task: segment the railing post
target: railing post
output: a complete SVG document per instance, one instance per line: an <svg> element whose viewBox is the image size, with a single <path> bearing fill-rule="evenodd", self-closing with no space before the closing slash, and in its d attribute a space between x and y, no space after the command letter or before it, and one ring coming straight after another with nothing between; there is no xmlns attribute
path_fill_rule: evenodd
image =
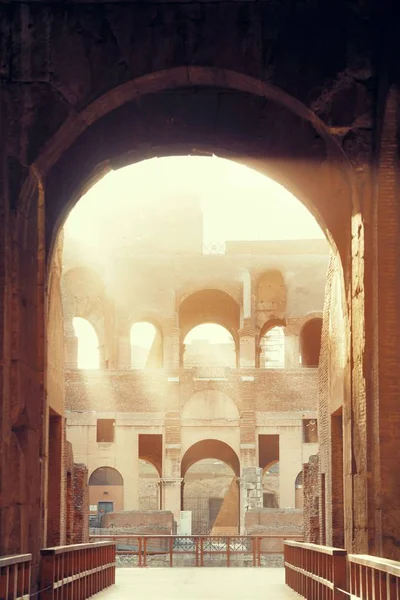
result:
<svg viewBox="0 0 400 600"><path fill-rule="evenodd" d="M335 555L332 557L333 567L333 572L332 581L334 586L333 593L333 600L344 600L347 596L346 592L348 591L347 580L347 563L345 555Z"/></svg>

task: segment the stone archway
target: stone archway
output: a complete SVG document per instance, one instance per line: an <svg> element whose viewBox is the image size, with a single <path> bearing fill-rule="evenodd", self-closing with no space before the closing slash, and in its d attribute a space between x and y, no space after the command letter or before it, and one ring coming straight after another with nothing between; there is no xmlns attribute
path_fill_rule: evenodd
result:
<svg viewBox="0 0 400 600"><path fill-rule="evenodd" d="M213 153L239 161L271 177L286 187L311 210L342 259L345 284L350 285L350 231L352 214L359 212L352 190L350 169L341 150L323 124L303 105L283 92L256 79L230 71L198 67L185 67L146 75L110 91L77 114L65 120L57 133L45 143L33 160L18 200L15 241L15 262L19 267L13 286L15 297L19 299L22 282L27 296L25 305L21 303L12 326L13 332L23 332L18 343L27 348L36 348L24 359L14 363L19 380L32 382L31 369L35 374L31 395L36 421L35 429L40 431L45 406L42 382L45 375L45 344L36 341L45 339L45 289L57 232L69 210L89 186L108 170L152 156L195 153ZM33 456L38 457L40 444L38 439L32 439ZM35 492L40 499L45 495L38 487ZM38 509L32 507L32 515L39 519ZM36 269L25 269L28 264L35 264ZM17 359L18 353L14 347L13 356ZM362 227L356 234L362 238ZM143 121L152 126L143 128Z"/></svg>

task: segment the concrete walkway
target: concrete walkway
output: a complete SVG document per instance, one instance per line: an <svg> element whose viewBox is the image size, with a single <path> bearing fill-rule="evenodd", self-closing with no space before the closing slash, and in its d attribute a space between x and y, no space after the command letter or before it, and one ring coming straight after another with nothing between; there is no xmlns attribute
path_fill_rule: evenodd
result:
<svg viewBox="0 0 400 600"><path fill-rule="evenodd" d="M119 568L116 572L116 584L95 596L96 600L236 600L290 600L299 599L299 596L284 585L284 569L274 568L214 568L149 568L145 569Z"/></svg>

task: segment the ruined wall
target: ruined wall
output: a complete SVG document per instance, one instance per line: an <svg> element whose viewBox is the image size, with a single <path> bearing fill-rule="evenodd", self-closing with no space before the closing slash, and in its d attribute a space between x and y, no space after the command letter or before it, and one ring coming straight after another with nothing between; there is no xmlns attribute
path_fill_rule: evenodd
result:
<svg viewBox="0 0 400 600"><path fill-rule="evenodd" d="M84 543L89 541L89 515L88 480L88 471L86 465L77 463L74 463L73 468L73 534L71 542L74 543Z"/></svg>
<svg viewBox="0 0 400 600"><path fill-rule="evenodd" d="M320 533L321 539L328 544L342 547L344 543L344 498L343 475L343 425L342 421L343 409L346 397L347 357L346 321L342 283L342 272L338 257L332 255L328 269L321 344L320 362L318 371L319 375L319 435L320 445L319 454L320 498L322 503L320 513ZM349 446L346 451L350 450Z"/></svg>
<svg viewBox="0 0 400 600"><path fill-rule="evenodd" d="M320 482L319 461L318 456L312 456L309 461L303 465L303 529L304 541L312 543L324 543L321 539L320 514Z"/></svg>
<svg viewBox="0 0 400 600"><path fill-rule="evenodd" d="M174 519L173 514L169 511L125 511L123 512L116 512L108 513L102 516L101 523L101 528L124 528L126 533L128 528L130 533L135 533L145 535L172 535L174 528Z"/></svg>
<svg viewBox="0 0 400 600"><path fill-rule="evenodd" d="M240 408L249 386L248 381L242 381L242 376L255 378L252 400L254 409L258 411L313 411L317 408L318 388L318 377L316 369L270 370L247 370L234 370L229 373L226 380L219 381L199 380L192 371L175 372L166 370L147 371L88 371L72 370L66 371L66 409L79 411L92 410L99 412L146 412L151 413L164 412L168 405L168 400L176 386L177 381L167 381L170 376L179 376L180 382L177 392L182 403L186 402L197 392L206 392L210 389L223 392L233 399Z"/></svg>

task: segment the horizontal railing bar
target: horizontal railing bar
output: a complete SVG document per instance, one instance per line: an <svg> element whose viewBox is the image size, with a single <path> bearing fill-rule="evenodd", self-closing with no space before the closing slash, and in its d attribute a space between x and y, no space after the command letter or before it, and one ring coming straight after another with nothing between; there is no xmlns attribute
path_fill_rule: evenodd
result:
<svg viewBox="0 0 400 600"><path fill-rule="evenodd" d="M343 556L347 555L347 550L343 549L319 545L310 543L306 543L297 541L286 540L285 545L290 547L299 548L305 550L310 550L319 553L326 554L332 556Z"/></svg>
<svg viewBox="0 0 400 600"><path fill-rule="evenodd" d="M33 559L31 554L22 554L20 555L11 555L0 557L0 568L15 564L17 564L29 562Z"/></svg>
<svg viewBox="0 0 400 600"><path fill-rule="evenodd" d="M246 536L236 535L203 535L199 534L193 535L179 535L159 534L161 535L153 534L126 534L121 533L117 534L90 534L89 539L109 539L110 537L115 538L129 538L164 539L174 538L175 539L242 539L279 539L288 540L288 544L294 538L300 540L303 536L291 536L267 534L265 535L250 535Z"/></svg>
<svg viewBox="0 0 400 600"><path fill-rule="evenodd" d="M389 559L382 558L368 555L364 555L350 554L348 558L349 563L363 566L388 574L400 577L400 562Z"/></svg>
<svg viewBox="0 0 400 600"><path fill-rule="evenodd" d="M41 555L54 555L61 554L88 549L92 549L96 547L102 548L103 547L113 546L115 543L108 541L102 541L94 543L86 543L54 547L41 549ZM108 535L104 537L109 537Z"/></svg>

